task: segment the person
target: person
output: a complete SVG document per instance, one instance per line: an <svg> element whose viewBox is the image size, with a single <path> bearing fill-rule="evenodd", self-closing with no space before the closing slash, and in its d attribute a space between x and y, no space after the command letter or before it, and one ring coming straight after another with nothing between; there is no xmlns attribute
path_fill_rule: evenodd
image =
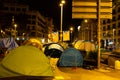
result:
<svg viewBox="0 0 120 80"><path fill-rule="evenodd" d="M46 57L42 50L42 45L41 41L35 38L30 38L30 39L25 41L24 44L24 45L18 47L10 51L9 54L7 54L1 62L0 65L0 78L8 77L23 76L54 76L54 74L51 66L50 63L49 59Z"/></svg>

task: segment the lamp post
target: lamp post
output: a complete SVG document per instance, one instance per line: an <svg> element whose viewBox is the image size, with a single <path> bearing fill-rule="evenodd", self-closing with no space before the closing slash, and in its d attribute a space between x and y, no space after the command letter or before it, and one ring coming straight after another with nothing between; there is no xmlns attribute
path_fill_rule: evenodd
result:
<svg viewBox="0 0 120 80"><path fill-rule="evenodd" d="M16 38L16 34L17 30L16 32L17 24L14 24L14 30L15 40Z"/></svg>
<svg viewBox="0 0 120 80"><path fill-rule="evenodd" d="M73 27L70 27L70 35L71 33L70 38L71 43L72 41L72 39L73 35L72 37Z"/></svg>
<svg viewBox="0 0 120 80"><path fill-rule="evenodd" d="M114 38L115 34L115 29L113 29L113 44L115 44Z"/></svg>
<svg viewBox="0 0 120 80"><path fill-rule="evenodd" d="M11 25L12 25L10 30L12 37L13 35L16 40L16 34L17 30L16 32L17 25L14 20L14 16L12 16L12 21Z"/></svg>
<svg viewBox="0 0 120 80"><path fill-rule="evenodd" d="M85 40L88 40L89 42L89 28L88 19L85 19L84 22L86 23L85 26L86 24L85 29L85 34L84 32L85 36Z"/></svg>
<svg viewBox="0 0 120 80"><path fill-rule="evenodd" d="M89 20L85 19L84 22L87 23L88 21Z"/></svg>
<svg viewBox="0 0 120 80"><path fill-rule="evenodd" d="M79 26L77 27L78 31L80 30L81 26Z"/></svg>
<svg viewBox="0 0 120 80"><path fill-rule="evenodd" d="M63 40L63 36L62 31L63 33L62 29L63 21L63 5L65 4L65 0L61 0L60 6L61 8L61 18L60 22L61 20L60 25L60 42L64 41Z"/></svg>
<svg viewBox="0 0 120 80"><path fill-rule="evenodd" d="M80 33L81 31L80 32L81 26L78 26L77 29L78 30L77 33L77 39L81 39L83 38L79 37L79 34L82 35L82 33Z"/></svg>

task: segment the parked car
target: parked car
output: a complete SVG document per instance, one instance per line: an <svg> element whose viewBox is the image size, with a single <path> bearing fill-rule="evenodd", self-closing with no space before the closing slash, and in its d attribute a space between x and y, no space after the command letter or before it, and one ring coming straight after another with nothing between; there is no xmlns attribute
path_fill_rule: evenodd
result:
<svg viewBox="0 0 120 80"><path fill-rule="evenodd" d="M113 52L107 49L101 49L101 62L106 63L108 62L108 59L109 55L113 54L111 53Z"/></svg>

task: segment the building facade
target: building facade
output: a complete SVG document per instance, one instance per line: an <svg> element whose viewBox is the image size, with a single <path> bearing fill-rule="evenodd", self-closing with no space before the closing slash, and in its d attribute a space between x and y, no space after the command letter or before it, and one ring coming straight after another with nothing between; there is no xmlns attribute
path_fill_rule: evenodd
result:
<svg viewBox="0 0 120 80"><path fill-rule="evenodd" d="M77 37L81 40L89 41L93 41L96 42L97 40L97 21L94 19L87 19L83 20L81 23L81 27L80 27L78 35L80 35ZM85 20L86 20L88 21L86 22Z"/></svg>
<svg viewBox="0 0 120 80"><path fill-rule="evenodd" d="M105 47L111 44L114 44L116 47L120 42L120 5L117 5L114 9L113 7L112 15L112 19L105 19L101 21L101 38L104 42L104 45Z"/></svg>
<svg viewBox="0 0 120 80"><path fill-rule="evenodd" d="M54 28L52 27L54 27L53 24L53 20L51 18L45 17L42 15L41 15L39 11L31 10L30 9L28 5L24 4L16 3L17 2L13 3L3 2L2 4L1 2L0 16L1 20L0 18L0 28L5 31L6 30L11 30L11 28L14 29L14 26L11 24L17 24L16 31L17 29L17 36L22 37L35 37L46 38L48 37L48 33L50 33L47 31L51 31L52 32ZM14 19L13 17L14 15Z"/></svg>

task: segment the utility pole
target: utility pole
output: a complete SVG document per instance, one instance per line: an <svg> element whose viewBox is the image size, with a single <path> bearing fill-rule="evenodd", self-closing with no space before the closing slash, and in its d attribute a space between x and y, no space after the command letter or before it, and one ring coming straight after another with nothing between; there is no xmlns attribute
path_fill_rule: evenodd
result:
<svg viewBox="0 0 120 80"><path fill-rule="evenodd" d="M97 13L98 19L97 17L98 21L98 26L97 24L98 28L98 70L100 67L100 52L101 54L100 49L101 44L100 43L101 39L100 34L101 29L100 31L100 6L101 0L98 0L98 6L97 4L98 8L98 15Z"/></svg>

